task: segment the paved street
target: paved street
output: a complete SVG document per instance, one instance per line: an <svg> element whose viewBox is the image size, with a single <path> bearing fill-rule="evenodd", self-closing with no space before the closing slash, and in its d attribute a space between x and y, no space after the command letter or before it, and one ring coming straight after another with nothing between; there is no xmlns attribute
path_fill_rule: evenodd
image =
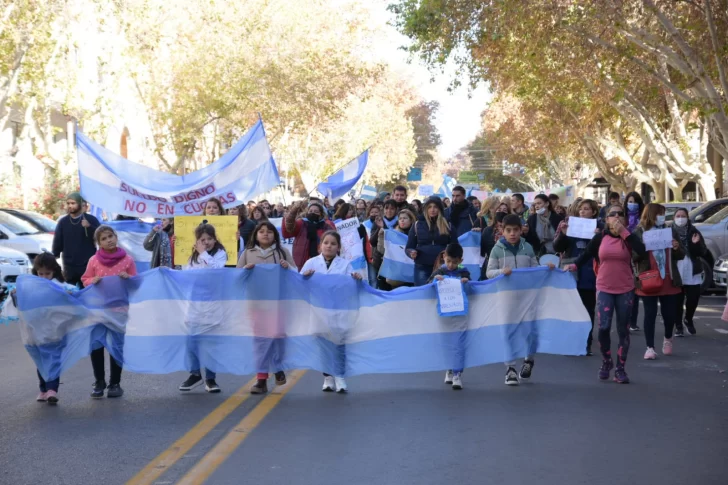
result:
<svg viewBox="0 0 728 485"><path fill-rule="evenodd" d="M503 366L496 365L465 371L464 390L456 393L442 383L442 373L365 376L349 379L350 395L323 394L320 389L322 379L317 372L289 373L290 383L267 396L249 396L247 390L251 377L218 376L224 393L210 396L199 388L186 395L175 390L186 374L158 376L125 374L121 383L127 392L122 399L93 401L88 396L92 379L90 362L82 361L63 377L58 407L33 402L38 389L34 366L21 344L17 326L0 326L0 465L0 484L192 483L231 484L247 483L309 485L335 483L353 485L475 483L512 484L663 484L726 485L728 479L728 324L720 321L725 296L703 297L696 324L700 335L675 340L675 355L652 362L643 362L644 340L642 333L633 335L628 371L633 383L625 386L597 380L599 357L537 356L532 382L513 389L503 385Z"/></svg>

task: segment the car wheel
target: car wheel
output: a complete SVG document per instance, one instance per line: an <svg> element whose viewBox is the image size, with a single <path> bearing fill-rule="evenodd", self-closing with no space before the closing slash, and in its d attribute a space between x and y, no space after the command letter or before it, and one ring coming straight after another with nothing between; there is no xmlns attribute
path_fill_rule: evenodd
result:
<svg viewBox="0 0 728 485"><path fill-rule="evenodd" d="M711 265L703 258L699 258L699 261L702 266L704 277L703 282L701 286L702 293L706 293L715 287L713 276L713 270Z"/></svg>

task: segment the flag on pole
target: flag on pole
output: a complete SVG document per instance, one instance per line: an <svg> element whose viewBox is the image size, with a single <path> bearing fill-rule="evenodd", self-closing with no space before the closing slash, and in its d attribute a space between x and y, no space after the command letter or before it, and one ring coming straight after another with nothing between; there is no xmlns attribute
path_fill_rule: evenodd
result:
<svg viewBox="0 0 728 485"><path fill-rule="evenodd" d="M364 185L360 194L360 198L361 198L367 201L370 201L375 199L377 195L376 187L365 185Z"/></svg>
<svg viewBox="0 0 728 485"><path fill-rule="evenodd" d="M453 178L446 175L443 178L443 183L438 192L439 197L452 197L452 189L457 185L457 181Z"/></svg>
<svg viewBox="0 0 728 485"><path fill-rule="evenodd" d="M366 168L368 160L369 150L367 149L361 154L332 175L328 177L327 181L319 184L317 190L326 196L331 200L340 198L348 193L354 187L361 177Z"/></svg>

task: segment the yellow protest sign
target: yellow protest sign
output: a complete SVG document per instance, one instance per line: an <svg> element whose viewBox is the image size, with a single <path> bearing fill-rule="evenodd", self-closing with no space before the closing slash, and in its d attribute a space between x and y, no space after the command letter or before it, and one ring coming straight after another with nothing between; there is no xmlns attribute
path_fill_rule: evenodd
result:
<svg viewBox="0 0 728 485"><path fill-rule="evenodd" d="M238 228L237 224L238 220L238 216L179 216L174 218L174 233L176 237L175 244L175 264L183 266L187 264L191 256L196 242L195 235L195 230L204 221L215 227L217 239L224 247L228 256L227 266L235 266L237 262L237 247L238 241L237 234Z"/></svg>

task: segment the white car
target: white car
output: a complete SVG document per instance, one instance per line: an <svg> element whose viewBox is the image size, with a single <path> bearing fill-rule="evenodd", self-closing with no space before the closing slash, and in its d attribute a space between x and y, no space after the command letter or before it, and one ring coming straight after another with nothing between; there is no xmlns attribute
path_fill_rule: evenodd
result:
<svg viewBox="0 0 728 485"><path fill-rule="evenodd" d="M0 286L6 286L9 284L14 284L19 276L23 274L29 274L32 268L31 263L27 255L19 251L6 247L0 246Z"/></svg>
<svg viewBox="0 0 728 485"><path fill-rule="evenodd" d="M24 220L5 212L0 211L0 246L10 248L26 254L31 261L39 254L43 252L52 252L53 235L47 233L40 230L32 224Z"/></svg>

